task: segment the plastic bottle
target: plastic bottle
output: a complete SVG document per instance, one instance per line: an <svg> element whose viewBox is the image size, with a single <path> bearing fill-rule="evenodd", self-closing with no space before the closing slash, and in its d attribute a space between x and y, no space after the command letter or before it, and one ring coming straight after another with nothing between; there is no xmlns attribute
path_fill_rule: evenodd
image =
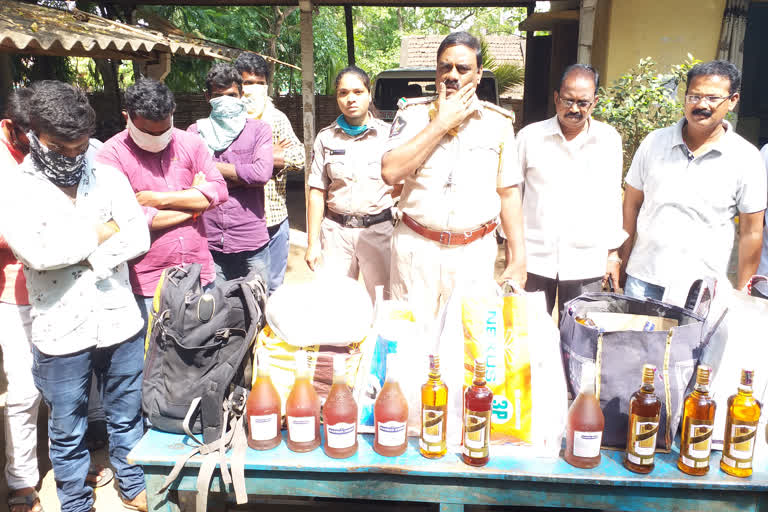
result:
<svg viewBox="0 0 768 512"><path fill-rule="evenodd" d="M346 383L346 357L342 355L335 355L333 359L333 383L323 407L323 419L325 437L322 450L330 457L335 458L346 458L355 454L358 449L357 430L358 408L351 391Z"/></svg>
<svg viewBox="0 0 768 512"><path fill-rule="evenodd" d="M246 405L246 410L248 426L248 445L252 448L258 450L266 450L276 447L282 441L281 428L281 402L280 397L271 380L269 368L269 358L265 349L258 349L257 354L257 376L250 393Z"/></svg>
<svg viewBox="0 0 768 512"><path fill-rule="evenodd" d="M286 401L286 412L288 431L286 442L289 449L296 452L305 452L312 451L320 445L320 400L312 384L309 373L307 353L301 349L295 353L296 368L295 381Z"/></svg>
<svg viewBox="0 0 768 512"><path fill-rule="evenodd" d="M407 430L408 404L398 382L397 367L397 354L387 354L386 380L374 404L374 418L375 432L373 449L381 455L393 457L403 454L407 447Z"/></svg>
<svg viewBox="0 0 768 512"><path fill-rule="evenodd" d="M569 408L566 431L566 446L564 457L569 464L581 468L593 468L600 464L601 458L600 448L604 426L604 417L598 400L595 395L595 376L594 367L590 365L583 365L579 393Z"/></svg>

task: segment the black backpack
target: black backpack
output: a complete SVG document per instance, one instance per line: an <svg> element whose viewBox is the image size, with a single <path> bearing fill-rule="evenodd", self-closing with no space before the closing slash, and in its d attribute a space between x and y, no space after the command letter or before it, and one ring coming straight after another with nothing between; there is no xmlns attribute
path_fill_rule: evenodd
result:
<svg viewBox="0 0 768 512"><path fill-rule="evenodd" d="M206 510L208 484L218 462L221 466L222 477L226 485L231 482L225 454L229 448L233 448L232 471L238 503L246 501L242 462L246 444L244 420L245 404L252 377L253 347L258 333L264 324L264 311L267 293L262 278L249 276L219 284L205 292L200 285L200 263L168 268L163 272L155 293L148 327L142 395L143 410L153 427L164 431L187 434L198 446L194 451L180 459L164 484L163 490L173 482L189 459L198 452L207 456L200 468L198 484L198 510ZM203 438L202 442L194 435L201 433Z"/></svg>

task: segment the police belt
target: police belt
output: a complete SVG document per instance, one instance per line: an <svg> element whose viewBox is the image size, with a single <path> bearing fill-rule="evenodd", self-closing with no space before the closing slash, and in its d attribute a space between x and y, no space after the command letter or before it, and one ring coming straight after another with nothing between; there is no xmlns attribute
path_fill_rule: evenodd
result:
<svg viewBox="0 0 768 512"><path fill-rule="evenodd" d="M362 215L340 214L326 208L325 217L345 227L360 228L364 228L387 221L391 221L392 217L392 213L391 208L387 208L376 214L366 215Z"/></svg>
<svg viewBox="0 0 768 512"><path fill-rule="evenodd" d="M408 215L404 213L402 215L402 221L415 232L426 238L437 242L443 245L465 245L475 241L490 233L496 228L498 224L495 219L488 222L476 229L463 232L439 231L430 229L420 224Z"/></svg>

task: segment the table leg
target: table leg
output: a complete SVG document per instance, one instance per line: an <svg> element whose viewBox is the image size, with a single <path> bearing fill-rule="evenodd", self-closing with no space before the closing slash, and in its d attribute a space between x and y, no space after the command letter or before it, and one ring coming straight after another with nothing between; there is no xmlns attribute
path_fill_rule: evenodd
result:
<svg viewBox="0 0 768 512"><path fill-rule="evenodd" d="M162 474L147 473L148 468L144 467L147 492L148 512L180 512L178 505L171 499L169 490L158 493L163 484L166 475Z"/></svg>
<svg viewBox="0 0 768 512"><path fill-rule="evenodd" d="M446 503L440 503L439 512L464 512L464 504Z"/></svg>

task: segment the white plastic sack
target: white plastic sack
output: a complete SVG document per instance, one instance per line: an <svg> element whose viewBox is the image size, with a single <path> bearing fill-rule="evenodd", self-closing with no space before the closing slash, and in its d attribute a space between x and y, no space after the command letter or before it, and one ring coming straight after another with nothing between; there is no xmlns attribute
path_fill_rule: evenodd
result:
<svg viewBox="0 0 768 512"><path fill-rule="evenodd" d="M308 282L283 284L268 299L265 314L267 322L278 337L293 346L301 347L317 345L346 346L364 339L370 330L373 317L373 309L369 295L363 285L358 281L345 276L332 276L320 275Z"/></svg>

